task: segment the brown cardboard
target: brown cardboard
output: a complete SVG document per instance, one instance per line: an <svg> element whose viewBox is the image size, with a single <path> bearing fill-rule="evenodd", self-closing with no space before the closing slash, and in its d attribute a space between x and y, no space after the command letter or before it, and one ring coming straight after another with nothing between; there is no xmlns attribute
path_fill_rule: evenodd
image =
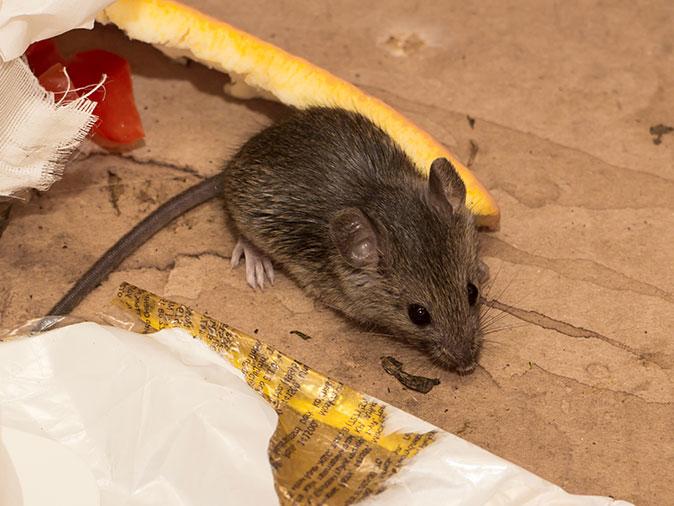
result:
<svg viewBox="0 0 674 506"><path fill-rule="evenodd" d="M193 306L257 336L312 367L408 411L520 465L575 493L610 495L644 504L667 504L674 499L674 253L674 134L651 135L649 129L660 124L674 126L672 3L665 1L646 5L609 3L483 2L370 3L227 2L193 0L200 8L324 67L390 103L454 151L495 195L502 209L501 231L483 236L484 252L495 282L487 296L498 299L507 313L488 337L479 370L464 378L431 366L424 356L382 336L371 336L308 298L282 274L273 288L259 293L247 287L242 272L228 267L234 239L227 227L220 202L212 202L181 218L139 250L77 309L74 315L99 321L118 283L127 281ZM10 328L45 312L101 253L150 210L202 176L213 174L244 139L285 112L277 103L236 101L220 93L226 77L195 64L180 66L147 45L129 42L115 28L96 28L95 32L78 31L61 38L64 49L110 47L130 60L136 96L147 133L146 144L124 155L86 148L68 168L63 180L25 205L14 205L9 225L0 239L0 327ZM442 383L426 395L406 390L380 367L382 355L395 355L410 372L441 378ZM313 337L306 341L289 331L299 330Z"/></svg>

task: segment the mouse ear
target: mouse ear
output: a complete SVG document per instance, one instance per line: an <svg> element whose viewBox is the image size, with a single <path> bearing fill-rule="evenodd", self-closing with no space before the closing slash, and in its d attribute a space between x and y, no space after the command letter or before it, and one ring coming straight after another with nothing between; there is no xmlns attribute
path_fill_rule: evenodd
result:
<svg viewBox="0 0 674 506"><path fill-rule="evenodd" d="M369 220L359 208L346 208L338 212L330 222L330 235L339 252L349 265L354 267L377 266L379 259L377 233Z"/></svg>
<svg viewBox="0 0 674 506"><path fill-rule="evenodd" d="M457 209L465 204L466 194L466 189L464 184L454 166L445 158L438 158L432 162L429 175L429 190L431 201L442 209L451 213L453 209Z"/></svg>

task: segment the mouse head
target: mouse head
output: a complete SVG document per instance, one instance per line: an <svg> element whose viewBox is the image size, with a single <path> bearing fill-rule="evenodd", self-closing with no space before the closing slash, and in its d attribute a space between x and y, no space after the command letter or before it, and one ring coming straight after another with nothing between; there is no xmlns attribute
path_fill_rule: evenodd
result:
<svg viewBox="0 0 674 506"><path fill-rule="evenodd" d="M353 207L341 210L330 223L330 233L339 255L339 274L342 296L347 302L346 313L359 320L385 328L392 333L425 349L437 363L460 373L470 373L475 367L482 340L480 321L480 286L486 279L486 266L479 260L477 232L470 213L465 205L466 189L454 167L445 158L433 161L428 180L419 179L413 192L384 187L376 205L362 209Z"/></svg>

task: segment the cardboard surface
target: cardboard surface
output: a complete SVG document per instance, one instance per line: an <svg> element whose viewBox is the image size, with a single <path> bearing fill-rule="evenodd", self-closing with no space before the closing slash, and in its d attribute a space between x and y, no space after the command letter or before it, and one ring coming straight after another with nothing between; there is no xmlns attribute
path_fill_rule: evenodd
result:
<svg viewBox="0 0 674 506"><path fill-rule="evenodd" d="M75 311L75 315L99 321L117 285L125 280L194 307L260 337L306 364L427 420L576 493L610 495L643 504L667 504L674 496L674 339L674 209L674 134L652 136L648 129L659 124L674 126L672 3L662 2L639 8L636 4L565 3L561 4L481 2L477 5L435 2L419 6L398 2L375 6L353 1L325 4L287 2L221 3L211 0L193 1L201 8L336 73L390 103L454 151L495 195L503 212L500 232L483 236L484 253L495 281L489 295L498 299L507 313L487 340L479 370L465 378L434 368L421 354L387 338L368 334L308 298L282 274L273 289L253 293L240 270L230 271L229 256L235 239L227 228L221 202L212 202L179 219L136 253ZM63 181L25 205L14 206L10 222L0 240L0 327L10 328L47 311L88 266L146 213L204 175L213 174L245 138L285 113L283 107L261 101L241 102L221 95L227 77L194 64L186 67L173 63L149 46L129 42L116 29L99 27L93 32L74 32L62 38L64 49L109 47L128 58L134 71L134 87L148 137L145 145L122 155L86 149L68 168ZM441 378L441 384L425 395L406 390L380 367L382 355L394 355L412 372ZM306 341L289 331L299 330L313 337Z"/></svg>

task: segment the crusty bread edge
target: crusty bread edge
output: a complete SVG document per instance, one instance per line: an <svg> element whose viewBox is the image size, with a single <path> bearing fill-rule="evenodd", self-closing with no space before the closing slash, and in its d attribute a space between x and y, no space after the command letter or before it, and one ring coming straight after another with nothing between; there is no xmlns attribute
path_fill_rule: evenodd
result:
<svg viewBox="0 0 674 506"><path fill-rule="evenodd" d="M114 24L130 37L157 46L172 56L186 56L207 66L229 74L236 81L230 90L241 97L257 95L276 98L282 103L299 108L314 106L326 106L339 107L363 114L387 132L404 150L423 174L427 174L433 160L443 156L453 163L467 187L467 204L475 216L479 226L494 230L499 226L500 211L494 199L473 173L427 133L382 101L365 93L353 85L306 61L219 20L172 0L119 0L102 11L97 17L98 22Z"/></svg>

